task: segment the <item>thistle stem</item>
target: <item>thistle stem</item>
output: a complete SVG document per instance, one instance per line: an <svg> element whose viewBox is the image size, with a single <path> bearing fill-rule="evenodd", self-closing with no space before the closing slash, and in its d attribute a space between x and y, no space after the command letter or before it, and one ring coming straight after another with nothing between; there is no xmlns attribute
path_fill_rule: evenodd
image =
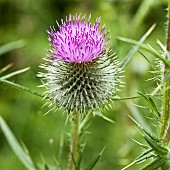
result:
<svg viewBox="0 0 170 170"><path fill-rule="evenodd" d="M70 143L70 152L69 156L68 169L71 170L75 170L75 165L74 165L77 159L78 153L79 136L79 130L80 118L80 114L81 113L77 112L74 118L73 124L72 125L72 129Z"/></svg>
<svg viewBox="0 0 170 170"><path fill-rule="evenodd" d="M168 80L164 83L163 88L163 107L162 120L161 125L160 138L164 141L162 142L166 142L168 137L170 134L168 136L167 132L170 130L167 131L167 126L170 126L168 125L170 114L170 80Z"/></svg>
<svg viewBox="0 0 170 170"><path fill-rule="evenodd" d="M168 143L168 142L170 138L170 132L169 134L170 128L169 122L170 114L170 80L169 78L164 82L163 83L163 108L162 117L160 133L160 138L164 143ZM170 49L170 0L168 2L168 24L167 41L167 45L166 50L167 48L167 52L166 56L169 61ZM165 66L164 73L164 77L166 76L167 70L168 69L166 65Z"/></svg>

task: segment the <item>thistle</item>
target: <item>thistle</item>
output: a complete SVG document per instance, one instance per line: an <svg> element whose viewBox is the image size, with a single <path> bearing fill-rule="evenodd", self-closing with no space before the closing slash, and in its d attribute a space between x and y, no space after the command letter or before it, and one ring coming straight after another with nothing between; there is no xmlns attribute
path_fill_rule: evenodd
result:
<svg viewBox="0 0 170 170"><path fill-rule="evenodd" d="M73 111L84 113L91 109L93 110L105 105L105 103L112 99L116 94L117 90L117 86L119 82L119 73L122 71L119 67L119 63L116 58L112 52L106 49L106 45L110 38L106 38L109 32L105 32L105 24L100 30L100 18L97 18L93 26L90 21L91 15L86 22L85 14L82 18L80 15L76 16L69 15L69 17L66 17L66 21L61 20L62 22L61 27L57 21L58 28L58 32L53 26L47 32L49 36L48 39L53 50L49 50L49 54L45 59L46 63L40 66L47 71L44 73L40 73L39 76L43 78L46 82L43 86L47 87L46 97L50 98L50 103L57 103L57 105L63 107L70 113Z"/></svg>

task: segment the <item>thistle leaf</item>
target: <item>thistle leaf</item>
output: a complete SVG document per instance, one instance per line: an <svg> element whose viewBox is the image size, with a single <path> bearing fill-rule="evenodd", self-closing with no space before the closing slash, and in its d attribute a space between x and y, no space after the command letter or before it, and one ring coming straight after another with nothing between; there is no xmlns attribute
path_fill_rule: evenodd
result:
<svg viewBox="0 0 170 170"><path fill-rule="evenodd" d="M139 128L143 133L144 131L144 135L145 134L153 140L159 142L159 139L155 138L157 137L155 136L154 135L150 133L145 129L135 120L130 116L129 116L132 120Z"/></svg>
<svg viewBox="0 0 170 170"><path fill-rule="evenodd" d="M92 170L95 166L99 160L103 153L105 149L105 147L104 147L97 157L83 170Z"/></svg>
<svg viewBox="0 0 170 170"><path fill-rule="evenodd" d="M143 168L140 170L157 170L158 168L163 166L165 161L165 157L160 157L162 158L158 158L153 161L149 164L147 165Z"/></svg>
<svg viewBox="0 0 170 170"><path fill-rule="evenodd" d="M134 44L139 46L146 51L147 51L153 55L157 58L164 62L167 67L170 67L170 63L165 57L150 46L146 45L147 44L142 44L139 42L135 40L122 37L118 37L119 40L129 43Z"/></svg>
<svg viewBox="0 0 170 170"><path fill-rule="evenodd" d="M152 151L154 150L151 149L149 149L147 150L140 155L140 156L135 159L135 163L140 163L150 158L155 156L155 155Z"/></svg>
<svg viewBox="0 0 170 170"><path fill-rule="evenodd" d="M151 97L150 97L139 92L137 93L140 95L141 95L149 107L153 112L154 114L155 112L156 116L160 117L160 114L154 102Z"/></svg>
<svg viewBox="0 0 170 170"><path fill-rule="evenodd" d="M0 125L1 129L5 136L9 144L14 152L18 158L22 163L28 170L36 170L34 163L32 161L30 156L24 152L23 148L20 145L13 134L4 120L0 115Z"/></svg>
<svg viewBox="0 0 170 170"><path fill-rule="evenodd" d="M135 53L136 52L138 51L139 47L139 45L136 45L134 49L134 46L129 52L125 58L121 65L123 69L126 65L128 65L129 62ZM139 41L139 43L143 43L145 40L150 34L153 30L155 28L156 24L152 25L150 29L143 35Z"/></svg>
<svg viewBox="0 0 170 170"><path fill-rule="evenodd" d="M124 170L130 167L135 164L140 163L154 156L152 152L152 149L149 149L147 150L138 157L132 162L122 169L120 170Z"/></svg>
<svg viewBox="0 0 170 170"><path fill-rule="evenodd" d="M144 136L144 137L147 142L155 152L156 154L161 155L159 156L166 155L168 153L168 149L167 148L163 146L159 143L152 139L147 136Z"/></svg>

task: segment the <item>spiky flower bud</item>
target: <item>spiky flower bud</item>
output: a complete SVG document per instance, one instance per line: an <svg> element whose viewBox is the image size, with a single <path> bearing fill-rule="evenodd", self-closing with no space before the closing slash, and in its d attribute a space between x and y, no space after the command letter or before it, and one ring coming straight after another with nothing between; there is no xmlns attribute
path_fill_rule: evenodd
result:
<svg viewBox="0 0 170 170"><path fill-rule="evenodd" d="M47 96L51 98L50 102L54 103L56 102L59 106L63 106L69 113L73 111L78 111L82 113L86 112L90 109L94 109L98 108L102 105L104 105L106 101L110 100L114 97L117 90L117 85L119 81L119 76L120 68L118 67L118 63L114 54L106 50L106 46L109 38L105 39L109 32L105 32L105 26L99 30L100 22L100 18L97 18L93 26L91 25L89 16L87 23L85 20L85 16L80 17L80 15L76 16L69 15L65 22L62 19L62 24L61 26L57 23L59 29L57 32L54 27L47 31L49 35L48 39L51 44L53 50L49 50L50 54L46 58L47 62L40 66L47 71L44 73L39 73L40 77L42 77L47 81L44 85L47 89Z"/></svg>

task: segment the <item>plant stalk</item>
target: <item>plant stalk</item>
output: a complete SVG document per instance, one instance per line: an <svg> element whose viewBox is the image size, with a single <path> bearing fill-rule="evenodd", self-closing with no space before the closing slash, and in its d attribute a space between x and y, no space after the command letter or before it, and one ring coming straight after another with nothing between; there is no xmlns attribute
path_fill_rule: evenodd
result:
<svg viewBox="0 0 170 170"><path fill-rule="evenodd" d="M168 143L170 138L170 132L169 134L170 128L170 124L169 120L170 116L170 80L169 78L164 82L163 83L163 108L162 117L160 133L160 139L161 139L163 143ZM169 57L170 53L170 0L168 2L168 27L167 38L167 42L166 51L167 49L166 57L169 61L170 59ZM168 70L167 65L165 65L164 73L164 77L165 77Z"/></svg>
<svg viewBox="0 0 170 170"><path fill-rule="evenodd" d="M75 168L75 164L78 156L78 150L79 140L79 136L80 132L79 134L80 117L80 113L78 112L76 112L76 114L74 118L74 121L71 123L73 123L72 125L72 129L70 143L70 150L69 157L68 166L68 170L75 170L76 166Z"/></svg>

